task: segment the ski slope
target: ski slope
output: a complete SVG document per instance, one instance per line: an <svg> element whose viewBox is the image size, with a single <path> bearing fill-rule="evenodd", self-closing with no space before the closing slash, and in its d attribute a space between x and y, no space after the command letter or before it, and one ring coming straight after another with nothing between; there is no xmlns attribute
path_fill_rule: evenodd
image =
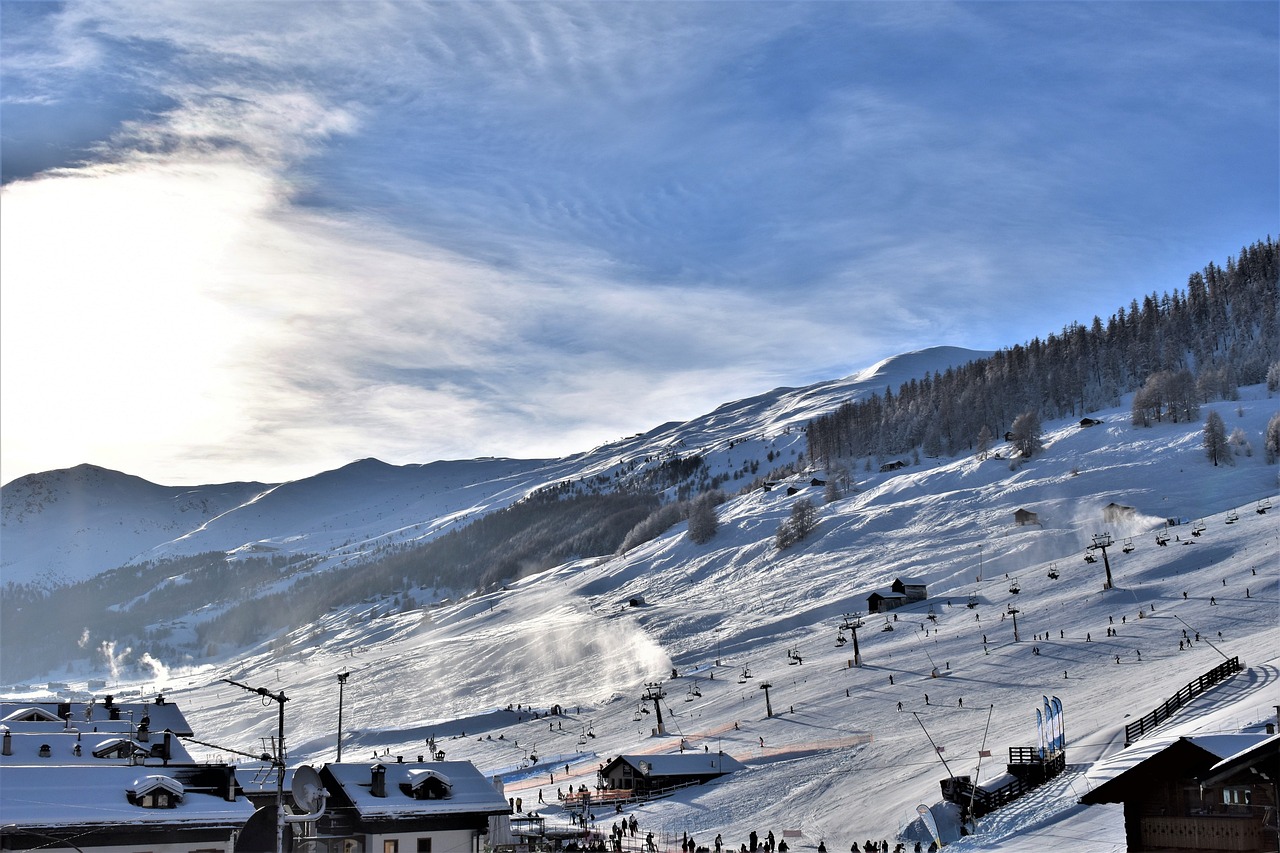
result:
<svg viewBox="0 0 1280 853"><path fill-rule="evenodd" d="M1101 426L1047 423L1044 454L1018 466L1007 459L935 459L888 474L862 472L858 490L829 504L804 473L794 497L781 487L734 497L719 508L719 534L705 546L690 543L681 525L624 555L583 559L461 601L390 614L386 601L370 601L297 629L273 651L268 644L199 668L155 664L155 678L121 689L160 690L183 706L200 739L250 752L275 731L275 712L220 678L286 691L291 761L315 763L334 760L338 672L350 671L344 706L344 760L423 755L431 738L450 760L470 760L529 805L568 784L594 786L597 766L620 753L723 750L746 764L746 770L633 810L643 827L674 848L683 832L708 845L717 832L735 849L751 831L800 832L787 840L795 851L890 839L913 820L916 804L936 804L945 769L929 738L956 774L974 774L989 717L982 780L1002 774L1008 747L1036 745L1034 714L1044 695L1060 697L1064 706L1068 773L988 818L953 850L1124 850L1121 807L1080 807L1076 798L1125 767L1123 726L1229 656L1240 656L1246 671L1189 703L1158 734L1258 731L1280 701L1280 509L1276 470L1256 454L1217 468L1205 461L1199 424L1133 428L1124 407L1097 413ZM930 599L865 621L857 634L864 666L852 667L853 645L836 643L842 616L866 611L866 596L899 576L922 577ZM1209 405L1261 447L1261 431L1279 403L1257 387L1242 389L1241 401ZM785 552L774 548L774 533L799 496L820 506L814 535ZM653 717L638 710L645 683L663 682L668 737L653 735ZM1103 562L1085 563L1085 547L1104 531L1116 541L1108 551L1115 588L1103 590ZM1122 524L1105 522L1102 508L1111 501L1136 508ZM1042 525L1015 527L1012 513L1022 507L1038 513ZM1170 528L1167 546L1155 543L1170 516L1194 522ZM559 703L571 713L550 720L533 715ZM1203 638L1179 651L1184 629ZM767 681L774 716L768 717L761 684ZM1016 642L1008 606L1018 608ZM557 806L540 811L563 820Z"/></svg>

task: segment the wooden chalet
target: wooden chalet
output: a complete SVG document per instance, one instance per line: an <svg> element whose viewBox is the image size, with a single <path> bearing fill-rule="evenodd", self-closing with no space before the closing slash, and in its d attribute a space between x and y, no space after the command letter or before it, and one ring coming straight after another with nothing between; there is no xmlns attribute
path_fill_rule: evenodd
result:
<svg viewBox="0 0 1280 853"><path fill-rule="evenodd" d="M1037 513L1028 510L1024 508L1020 508L1014 512L1014 521L1016 526L1040 525L1040 522Z"/></svg>
<svg viewBox="0 0 1280 853"><path fill-rule="evenodd" d="M927 585L923 578L903 577L898 577L893 582L891 586L892 592L904 594L908 602L927 600Z"/></svg>
<svg viewBox="0 0 1280 853"><path fill-rule="evenodd" d="M888 589L882 589L871 592L867 599L869 613L884 613L902 606L908 603L907 596L903 593Z"/></svg>
<svg viewBox="0 0 1280 853"><path fill-rule="evenodd" d="M1134 507L1111 502L1103 508L1103 518L1105 522L1111 523L1120 522L1131 519L1136 515L1136 511Z"/></svg>
<svg viewBox="0 0 1280 853"><path fill-rule="evenodd" d="M636 796L650 796L694 784L702 784L745 767L740 762L723 752L687 752L676 754L644 755L621 755L607 762L599 772L600 784L607 790L632 792Z"/></svg>
<svg viewBox="0 0 1280 853"><path fill-rule="evenodd" d="M1250 777L1249 767L1267 766L1264 744L1268 736L1259 734L1191 736L1144 741L1121 752L1111 764L1121 771L1079 799L1082 804L1123 803L1126 841L1129 850L1263 851L1276 849L1274 829L1265 827L1266 802L1271 802L1274 816L1274 777L1270 783L1239 785L1239 779Z"/></svg>

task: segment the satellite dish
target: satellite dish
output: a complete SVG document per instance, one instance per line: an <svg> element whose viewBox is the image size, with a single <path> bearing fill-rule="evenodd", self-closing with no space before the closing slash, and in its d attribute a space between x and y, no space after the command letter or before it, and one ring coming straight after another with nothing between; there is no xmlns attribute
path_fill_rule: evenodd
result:
<svg viewBox="0 0 1280 853"><path fill-rule="evenodd" d="M297 806L307 812L315 812L322 799L321 793L324 789L321 779L317 771L309 765L300 765L294 771L291 789L294 801Z"/></svg>

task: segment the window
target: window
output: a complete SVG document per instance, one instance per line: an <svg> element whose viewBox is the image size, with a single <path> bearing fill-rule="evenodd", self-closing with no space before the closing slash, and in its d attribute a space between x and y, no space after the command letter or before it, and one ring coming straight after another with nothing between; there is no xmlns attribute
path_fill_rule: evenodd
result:
<svg viewBox="0 0 1280 853"><path fill-rule="evenodd" d="M432 853L432 839L428 837L417 839L417 853Z"/></svg>
<svg viewBox="0 0 1280 853"><path fill-rule="evenodd" d="M383 840L383 853L398 853L398 840L393 839Z"/></svg>
<svg viewBox="0 0 1280 853"><path fill-rule="evenodd" d="M1247 805L1251 804L1251 789L1247 787L1233 786L1223 788L1223 802L1227 805Z"/></svg>

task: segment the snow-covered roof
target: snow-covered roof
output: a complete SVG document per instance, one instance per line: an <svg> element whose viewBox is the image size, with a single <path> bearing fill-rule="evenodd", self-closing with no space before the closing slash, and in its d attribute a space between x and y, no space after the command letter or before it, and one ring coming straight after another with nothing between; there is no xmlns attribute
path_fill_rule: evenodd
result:
<svg viewBox="0 0 1280 853"><path fill-rule="evenodd" d="M159 790L167 791L178 798L182 798L185 791L183 784L170 776L159 774L149 774L135 779L130 787L126 789L126 793L138 797Z"/></svg>
<svg viewBox="0 0 1280 853"><path fill-rule="evenodd" d="M85 729L93 725L106 725L112 723L112 709L107 707L104 702L28 702L0 701L0 720L8 721L10 715L36 711L43 712L44 722L64 723L60 710L68 714L65 723ZM178 705L170 702L155 703L139 702L116 702L112 705L118 712L121 722L131 722L136 727L147 717L149 728L153 731L168 729L178 735L189 736L193 734L191 727Z"/></svg>
<svg viewBox="0 0 1280 853"><path fill-rule="evenodd" d="M0 825L32 828L61 826L90 827L126 823L143 829L154 828L158 832L171 832L173 827L209 827L241 828L255 808L243 797L229 802L220 794L178 781L177 776L210 768L166 768L163 775L185 788L185 795L172 809L148 809L130 803L128 796L145 772L139 767L113 765L97 767L71 766L25 766L5 768L0 793Z"/></svg>
<svg viewBox="0 0 1280 853"><path fill-rule="evenodd" d="M469 762L451 761L447 762L413 762L384 764L386 797L375 797L371 792L372 770L375 764L360 763L326 764L322 770L322 777L334 781L363 817L401 817L413 815L473 814L486 815L507 814L510 810L509 802L494 787L492 783ZM404 784L411 786L424 780L423 770L432 771L449 782L451 796L445 799L419 800L404 793L400 786Z"/></svg>
<svg viewBox="0 0 1280 853"><path fill-rule="evenodd" d="M1270 761L1273 768L1280 760L1280 734L1272 735L1221 760L1211 768L1208 775L1200 780L1202 784L1216 784L1224 777L1232 775L1247 767L1254 767L1264 762Z"/></svg>
<svg viewBox="0 0 1280 853"><path fill-rule="evenodd" d="M744 769L745 765L726 753L720 752L687 752L683 753L649 755L643 754L621 755L614 761L624 761L649 776L682 776L705 775L712 773L724 774Z"/></svg>
<svg viewBox="0 0 1280 853"><path fill-rule="evenodd" d="M0 755L0 768L6 769L18 766L51 766L128 764L134 766L133 755L148 756L157 744L163 745L163 732L152 732L150 741L145 743L134 740L125 733L79 731L30 731L20 730L10 732L11 755ZM169 762L173 764L191 764L195 761L178 738L171 737L169 743ZM147 765L159 765L164 763L161 757L151 758L144 758ZM40 756L41 747L47 745L51 748L48 756ZM80 749L76 755L77 744Z"/></svg>
<svg viewBox="0 0 1280 853"><path fill-rule="evenodd" d="M1257 745L1268 737L1260 734L1214 734L1210 735L1174 736L1154 736L1143 740L1095 764L1087 775L1094 789L1083 798L1081 802L1114 802L1107 798L1110 793L1101 789L1134 770L1149 760L1182 743L1188 743L1218 759L1224 759Z"/></svg>

